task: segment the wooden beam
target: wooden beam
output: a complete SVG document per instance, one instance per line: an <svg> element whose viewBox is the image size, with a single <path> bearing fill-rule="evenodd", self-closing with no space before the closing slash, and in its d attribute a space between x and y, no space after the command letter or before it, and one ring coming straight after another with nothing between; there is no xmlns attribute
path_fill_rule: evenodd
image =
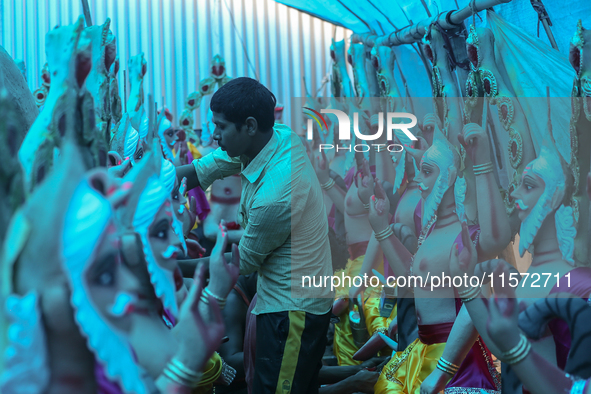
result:
<svg viewBox="0 0 591 394"><path fill-rule="evenodd" d="M469 5L461 9L454 11L441 13L435 18L428 18L399 30L383 36L377 36L370 34L355 34L351 36L352 43L361 43L371 46L377 45L390 46L396 46L406 44L411 44L422 39L430 25L436 21L438 21L442 28L446 30L456 28L466 19L472 16L472 9ZM511 2L513 0L474 0L474 7L477 13L497 5ZM450 14L448 19L447 14Z"/></svg>

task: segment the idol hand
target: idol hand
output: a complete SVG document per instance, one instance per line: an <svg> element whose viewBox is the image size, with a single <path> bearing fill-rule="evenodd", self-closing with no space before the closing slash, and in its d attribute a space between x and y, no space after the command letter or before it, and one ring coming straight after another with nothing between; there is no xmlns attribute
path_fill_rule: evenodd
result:
<svg viewBox="0 0 591 394"><path fill-rule="evenodd" d="M184 241L186 242L188 257L192 259L200 258L204 256L206 252L206 250L195 240L188 238Z"/></svg>
<svg viewBox="0 0 591 394"><path fill-rule="evenodd" d="M469 123L464 126L462 133L458 135L458 140L463 146L474 165L478 165L487 163L491 161L490 156L490 150L488 137L485 130L476 123Z"/></svg>
<svg viewBox="0 0 591 394"><path fill-rule="evenodd" d="M185 197L185 196L187 189L187 178L185 177L183 177L181 181L181 185L179 187L179 194Z"/></svg>
<svg viewBox="0 0 591 394"><path fill-rule="evenodd" d="M358 193L358 197L363 204L368 204L371 197L374 193L374 179L371 173L368 161L364 157L363 162L361 169L361 173L357 177Z"/></svg>
<svg viewBox="0 0 591 394"><path fill-rule="evenodd" d="M239 274L239 269L240 259L237 245L232 245L232 262L226 263L224 256L228 240L228 235L225 223L222 219L215 246L212 251L209 262L210 270L210 281L209 288L214 295L221 298L226 298L232 289L238 278Z"/></svg>
<svg viewBox="0 0 591 394"><path fill-rule="evenodd" d="M519 336L520 330L518 326L518 322L519 308L514 289L506 280L503 286L495 285L495 296L491 297L488 302L488 310L489 314L487 324L487 331L491 339L502 352L506 352L515 347L518 343L520 338ZM503 264L499 264L494 273L496 279L501 275L509 278L509 269ZM501 284L500 281L494 283Z"/></svg>
<svg viewBox="0 0 591 394"><path fill-rule="evenodd" d="M195 282L180 309L179 322L176 328L179 340L180 340L179 347L176 357L179 361L193 371L202 371L206 363L220 345L225 332L225 328L219 305L213 296L208 296L209 308L209 321L205 322L199 310L200 299L202 295L205 281L205 267L202 263L197 270L194 278Z"/></svg>
<svg viewBox="0 0 591 394"><path fill-rule="evenodd" d="M468 225L464 222L462 222L462 230L461 234L464 247L459 254L457 250L457 244L453 244L450 259L450 273L454 276L462 276L466 274L471 277L474 273L475 266L477 265L477 251L470 237Z"/></svg>
<svg viewBox="0 0 591 394"><path fill-rule="evenodd" d="M190 208L184 212L182 217L183 221L183 232L186 236L194 226L197 218L196 200L194 196L190 196Z"/></svg>
<svg viewBox="0 0 591 394"><path fill-rule="evenodd" d="M406 153L411 155L417 165L421 160L425 152L429 147L429 145L425 138L419 136L417 141L415 141L413 147L409 147L405 146Z"/></svg>
<svg viewBox="0 0 591 394"><path fill-rule="evenodd" d="M420 394L436 394L444 391L446 384L450 380L451 376L437 368L436 367L422 383L420 389Z"/></svg>
<svg viewBox="0 0 591 394"><path fill-rule="evenodd" d="M326 184L330 179L329 173L330 169L329 168L328 161L324 152L321 152L321 155L314 157L314 169L319 180L320 184Z"/></svg>
<svg viewBox="0 0 591 394"><path fill-rule="evenodd" d="M379 232L385 229L389 224L389 219L390 203L380 181L376 177L375 182L375 195L371 197L369 213L369 220L374 232Z"/></svg>
<svg viewBox="0 0 591 394"><path fill-rule="evenodd" d="M433 113L429 113L424 116L423 120L423 124L422 128L423 134L427 140L432 143L433 138L435 130L436 129L442 130L442 125L440 120L438 116Z"/></svg>

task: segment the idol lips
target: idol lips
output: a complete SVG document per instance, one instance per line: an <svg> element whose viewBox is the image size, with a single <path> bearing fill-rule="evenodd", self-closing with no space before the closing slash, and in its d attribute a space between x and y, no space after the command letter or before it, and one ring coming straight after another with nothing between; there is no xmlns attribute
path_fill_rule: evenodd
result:
<svg viewBox="0 0 591 394"><path fill-rule="evenodd" d="M423 191L427 191L429 188L425 185L423 184L425 183L420 183L418 186L420 191L423 192Z"/></svg>

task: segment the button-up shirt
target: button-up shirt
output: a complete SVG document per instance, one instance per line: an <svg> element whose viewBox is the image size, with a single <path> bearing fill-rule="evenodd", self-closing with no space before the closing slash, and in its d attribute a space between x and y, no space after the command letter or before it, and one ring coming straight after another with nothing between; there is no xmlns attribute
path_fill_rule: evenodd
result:
<svg viewBox="0 0 591 394"><path fill-rule="evenodd" d="M330 288L332 269L331 255L328 237L328 222L320 186L304 147L298 136L285 125L276 124L271 139L252 161L244 156L233 158L219 148L213 152L193 162L201 187L205 190L217 179L241 173L242 193L238 221L245 230L239 245L240 259L240 273L244 275L258 270L259 275L257 288L258 300L253 313L257 314L296 310L317 314L324 314L330 310L333 295ZM310 286L310 282L318 284L321 279L323 284L318 287Z"/></svg>

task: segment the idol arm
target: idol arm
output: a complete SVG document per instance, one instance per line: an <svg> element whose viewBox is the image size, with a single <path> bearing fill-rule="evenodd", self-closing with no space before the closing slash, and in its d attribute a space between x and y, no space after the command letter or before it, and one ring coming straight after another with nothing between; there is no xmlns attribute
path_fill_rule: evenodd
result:
<svg viewBox="0 0 591 394"><path fill-rule="evenodd" d="M473 300L465 303L464 302L462 309L468 313L474 326L484 342L492 353L496 356L500 355L501 352L495 343L490 337L487 330L488 312L487 306L485 304L484 298L478 297Z"/></svg>
<svg viewBox="0 0 591 394"><path fill-rule="evenodd" d="M408 274L411 262L413 257L406 247L400 242L396 236L392 235L378 243L383 252L395 276L403 276ZM372 235L374 239L376 238Z"/></svg>
<svg viewBox="0 0 591 394"><path fill-rule="evenodd" d="M511 231L508 217L505 210L505 206L493 173L488 171L488 173L476 176L477 206L480 228L481 231L478 242L479 250L479 261L483 261L488 259L493 258L509 244L511 236Z"/></svg>
<svg viewBox="0 0 591 394"><path fill-rule="evenodd" d="M388 145L387 134L384 132L380 138L376 140L375 144L385 144L380 148L384 149L375 153L376 173L376 177L381 181L387 181L393 185L395 183L396 175L395 170L390 153L387 149L385 149Z"/></svg>
<svg viewBox="0 0 591 394"><path fill-rule="evenodd" d="M345 213L345 198L346 192L341 189L336 183L334 186L329 189L324 191L326 194L334 204L336 209L343 214Z"/></svg>
<svg viewBox="0 0 591 394"><path fill-rule="evenodd" d="M533 350L531 350L525 359L511 366L512 369L517 375L523 384L531 393L542 394L569 393L574 383L574 380L556 366L550 363ZM580 391L585 394L591 394L591 385L587 379L584 391Z"/></svg>
<svg viewBox="0 0 591 394"><path fill-rule="evenodd" d="M364 275L373 276L371 271L378 268L382 251L379 243L375 237L375 233L372 233L366 251L363 261L362 266L358 275L362 278Z"/></svg>
<svg viewBox="0 0 591 394"><path fill-rule="evenodd" d="M478 333L472 322L471 317L467 312L466 308L462 307L457 315L443 352L441 358L455 365L460 366L477 339L478 337ZM437 368L435 371L439 371Z"/></svg>
<svg viewBox="0 0 591 394"><path fill-rule="evenodd" d="M244 229L238 229L236 230L228 230L227 233L228 239L228 243L233 243L238 244L244 232Z"/></svg>

